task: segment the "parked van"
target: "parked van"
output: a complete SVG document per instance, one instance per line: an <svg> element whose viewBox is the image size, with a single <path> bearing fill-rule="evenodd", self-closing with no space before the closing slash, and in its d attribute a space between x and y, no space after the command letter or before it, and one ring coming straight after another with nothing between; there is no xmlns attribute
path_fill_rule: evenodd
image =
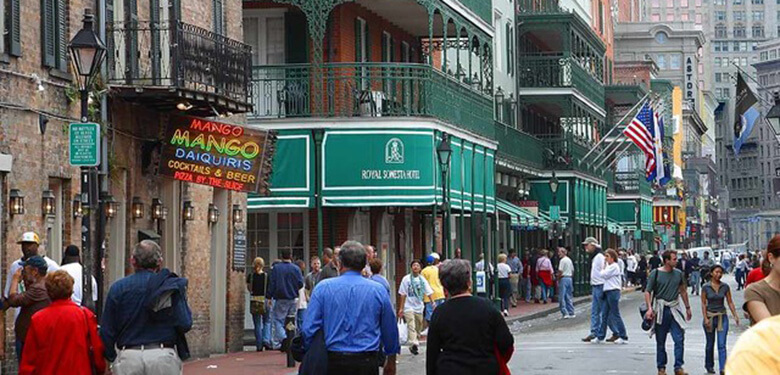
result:
<svg viewBox="0 0 780 375"><path fill-rule="evenodd" d="M694 253L696 253L699 259L703 259L704 257L704 252L709 252L710 256L714 261L715 259L715 255L716 255L711 247L707 246L705 247L697 247L686 250L684 251L688 254L689 258L692 258Z"/></svg>

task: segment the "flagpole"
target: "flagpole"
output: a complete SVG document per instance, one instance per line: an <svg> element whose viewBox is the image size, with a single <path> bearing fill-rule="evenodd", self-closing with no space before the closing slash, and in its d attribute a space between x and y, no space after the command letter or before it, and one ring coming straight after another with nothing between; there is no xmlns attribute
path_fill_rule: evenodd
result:
<svg viewBox="0 0 780 375"><path fill-rule="evenodd" d="M629 143L629 147L624 148L624 149L621 153L617 155L615 159L611 161L611 163L605 168L607 169L611 168L613 166L629 151L631 144L632 143Z"/></svg>
<svg viewBox="0 0 780 375"><path fill-rule="evenodd" d="M590 150L586 154L582 159L581 159L583 163L590 155L592 153L597 150L599 145L608 138L609 134L611 134L614 130L618 128L621 123L638 107L644 104L646 99L650 96L650 92L648 92L633 106L629 109L619 121L613 125L612 129L603 136L601 140Z"/></svg>
<svg viewBox="0 0 780 375"><path fill-rule="evenodd" d="M624 143L628 144L626 146L622 148L622 150L609 166L610 168L615 161L620 159L618 158L622 157L622 155L626 153L633 143L630 141ZM606 157L600 162L596 165L595 169L597 169L602 166L605 162L609 160L609 157Z"/></svg>
<svg viewBox="0 0 780 375"><path fill-rule="evenodd" d="M737 65L733 63L730 64L734 66L739 70L739 72L743 73L743 76L746 76L757 85L759 89L761 89L768 90L768 89L759 83L756 79L749 75L749 73L743 70ZM770 107L770 108L774 106L774 103L769 102L764 99L759 95L754 95L757 99L759 101L764 105L766 105Z"/></svg>
<svg viewBox="0 0 780 375"><path fill-rule="evenodd" d="M599 153L594 159L592 163L596 163L603 156L606 151L606 149L599 152ZM651 109L660 101L658 100L653 100L652 98L647 101ZM652 93L649 93L644 96L647 97ZM644 105L645 103L640 101L639 103L640 103ZM631 113L631 111L630 110L627 114ZM608 155L606 156L608 157L612 154ZM602 163L597 164L600 166L601 164Z"/></svg>

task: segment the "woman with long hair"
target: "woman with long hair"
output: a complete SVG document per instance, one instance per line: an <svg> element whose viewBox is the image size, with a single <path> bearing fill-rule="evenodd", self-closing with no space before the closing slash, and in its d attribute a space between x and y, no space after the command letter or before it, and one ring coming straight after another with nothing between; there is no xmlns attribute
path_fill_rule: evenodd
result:
<svg viewBox="0 0 780 375"><path fill-rule="evenodd" d="M620 314L619 307L619 302L621 295L623 274L620 266L618 262L618 253L612 249L608 249L605 253L605 258L606 264L604 269L600 271L600 275L604 280L603 289L606 302L602 311L601 318L601 324L599 328L598 335L594 343L599 343L604 341L606 337L607 326L615 330L614 335L618 337L614 342L617 344L625 344L628 340L625 325Z"/></svg>
<svg viewBox="0 0 780 375"><path fill-rule="evenodd" d="M752 323L757 323L771 316L780 315L780 235L776 235L768 242L765 258L770 267L769 273L763 280L755 282L749 285L745 292L745 302L742 308L749 313Z"/></svg>
<svg viewBox="0 0 780 375"><path fill-rule="evenodd" d="M507 263L507 255L503 253L498 255L498 264L497 266L499 286L499 295L501 299L501 306L502 312L505 317L508 316L508 311L510 299L512 292L510 279L511 267Z"/></svg>
<svg viewBox="0 0 780 375"><path fill-rule="evenodd" d="M729 285L720 281L724 273L724 269L721 265L717 264L711 268L711 281L705 284L702 289L701 300L701 304L703 317L703 325L705 332L706 339L705 354L705 368L708 374L715 374L714 367L714 353L713 353L716 335L717 335L719 367L721 375L724 374L727 355L727 337L729 329L729 321L726 309L726 302L727 302L736 323L739 327L739 318L732 297L731 291Z"/></svg>
<svg viewBox="0 0 780 375"><path fill-rule="evenodd" d="M253 268L252 272L248 274L246 279L247 289L250 295L250 311L254 326L254 331L256 347L256 351L263 351L266 347L271 349L271 325L268 319L268 314L269 310L267 304L266 293L269 280L268 274L264 272L265 263L263 257L256 257L253 262Z"/></svg>

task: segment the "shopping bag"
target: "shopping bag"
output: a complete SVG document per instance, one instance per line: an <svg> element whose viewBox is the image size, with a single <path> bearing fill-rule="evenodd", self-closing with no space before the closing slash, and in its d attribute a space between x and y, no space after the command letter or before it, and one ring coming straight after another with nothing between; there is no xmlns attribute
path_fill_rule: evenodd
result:
<svg viewBox="0 0 780 375"><path fill-rule="evenodd" d="M406 323L403 318L399 318L397 324L399 336L399 343L402 345L406 343L408 339L408 328Z"/></svg>

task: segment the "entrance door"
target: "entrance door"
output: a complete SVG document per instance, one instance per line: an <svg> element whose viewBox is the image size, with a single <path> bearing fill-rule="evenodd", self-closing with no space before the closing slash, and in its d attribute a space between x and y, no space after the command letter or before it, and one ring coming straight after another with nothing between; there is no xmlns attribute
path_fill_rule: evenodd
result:
<svg viewBox="0 0 780 375"><path fill-rule="evenodd" d="M285 89L284 70L281 66L285 63L285 9L274 9L270 10L259 10L245 11L243 19L244 23L244 41L252 47L252 66L267 66L258 72L258 76L253 77L257 82L252 91L255 115L265 117L283 117L285 114L282 97Z"/></svg>

